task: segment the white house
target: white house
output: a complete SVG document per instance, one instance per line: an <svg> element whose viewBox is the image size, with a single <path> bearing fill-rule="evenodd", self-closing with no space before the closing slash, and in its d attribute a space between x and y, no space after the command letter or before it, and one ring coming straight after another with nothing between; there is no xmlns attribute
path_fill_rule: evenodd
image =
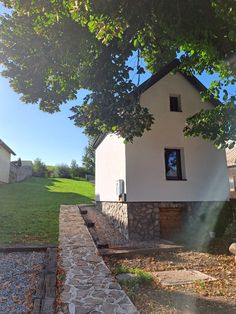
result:
<svg viewBox="0 0 236 314"><path fill-rule="evenodd" d="M96 201L98 208L111 218L116 225L128 238L137 240L154 239L160 238L160 231L162 237L178 232L186 214L198 205L226 201L229 197L229 182L228 178L225 151L216 149L211 142L198 138L185 138L183 132L186 119L202 109L212 109L216 104L216 100L212 99L211 102L202 102L200 92L206 89L195 77L190 77L178 70L175 75L171 71L179 65L179 60L175 60L138 87L138 91L141 95L140 101L142 105L148 108L156 119L151 131L146 132L141 138L136 138L133 143L124 144L123 139L114 134L102 135L95 140L94 145L96 152Z"/></svg>
<svg viewBox="0 0 236 314"><path fill-rule="evenodd" d="M0 139L0 184L3 183L9 183L10 161L11 159L11 154L14 155L16 154Z"/></svg>

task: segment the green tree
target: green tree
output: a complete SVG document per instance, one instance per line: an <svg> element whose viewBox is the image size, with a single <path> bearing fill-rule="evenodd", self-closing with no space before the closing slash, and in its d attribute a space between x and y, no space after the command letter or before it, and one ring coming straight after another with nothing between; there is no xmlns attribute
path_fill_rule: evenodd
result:
<svg viewBox="0 0 236 314"><path fill-rule="evenodd" d="M94 175L95 173L95 151L92 145L92 140L90 139L88 144L85 148L85 150L84 154L82 158L82 162L85 169L87 173L87 174L91 174Z"/></svg>
<svg viewBox="0 0 236 314"><path fill-rule="evenodd" d="M76 161L77 160L72 160L71 162L70 169L72 178L78 177L79 175L79 167Z"/></svg>
<svg viewBox="0 0 236 314"><path fill-rule="evenodd" d="M71 178L71 171L70 167L66 164L61 164L56 166L55 165L54 173L54 177L63 178Z"/></svg>
<svg viewBox="0 0 236 314"><path fill-rule="evenodd" d="M83 167L79 167L78 172L79 170L79 177L81 178L85 178L87 173L87 170Z"/></svg>
<svg viewBox="0 0 236 314"><path fill-rule="evenodd" d="M46 164L47 173L47 177L51 178L52 177L54 176L55 170L55 166L47 165Z"/></svg>
<svg viewBox="0 0 236 314"><path fill-rule="evenodd" d="M21 158L18 158L17 162L17 166L20 167L22 166L22 163Z"/></svg>
<svg viewBox="0 0 236 314"><path fill-rule="evenodd" d="M235 114L235 94L228 94L225 86L235 84L236 16L236 2L232 0L165 0L139 0L135 1L119 0L114 1L70 0L66 1L48 0L5 0L1 2L12 9L12 14L0 17L0 62L4 67L2 74L9 79L13 89L21 94L23 102L39 104L40 109L53 113L60 110L61 105L69 100L76 99L77 91L83 88L89 91L82 104L72 107L73 114L72 118L77 126L84 127L86 133L93 136L107 132L114 132L131 142L135 136L142 136L143 132L150 129L154 119L148 109L140 106L138 94L132 93L136 86L130 78L136 75L139 84L141 74L148 70L153 73L176 57L176 53L181 53L181 69L190 75L206 71L210 74L217 72L220 80L212 81L211 91L216 99L223 92L225 106L220 105L211 111L204 111L188 120L185 134L189 136L201 136L211 139L218 146L227 146L228 140L236 141ZM141 64L143 59L147 68ZM203 95L206 99L210 95Z"/></svg>
<svg viewBox="0 0 236 314"><path fill-rule="evenodd" d="M33 164L33 175L37 177L46 177L47 175L47 170L46 165L41 161L42 160L38 158L36 159L35 160Z"/></svg>

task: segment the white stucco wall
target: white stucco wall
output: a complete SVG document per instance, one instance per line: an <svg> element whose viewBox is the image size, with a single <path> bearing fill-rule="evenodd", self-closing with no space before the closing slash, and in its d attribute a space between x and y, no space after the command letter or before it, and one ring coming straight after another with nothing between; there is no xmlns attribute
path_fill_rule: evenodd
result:
<svg viewBox="0 0 236 314"><path fill-rule="evenodd" d="M9 181L10 161L11 156L10 154L7 150L0 145L0 183L8 183Z"/></svg>
<svg viewBox="0 0 236 314"><path fill-rule="evenodd" d="M212 104L202 103L199 92L178 72L176 75L169 74L162 79L146 91L141 97L141 104L149 109L154 114L155 122L150 132L146 132L142 138L136 138L133 144L126 145L126 177L127 201L221 201L227 199L229 195L229 181L227 171L225 152L222 150L217 150L210 142L197 138L185 138L182 131L185 125L185 121L187 117L192 115L203 108L212 108ZM186 181L167 181L165 175L164 148L178 148L183 149L184 159L184 169ZM170 112L169 105L169 94L174 94L181 95L181 100L182 112Z"/></svg>
<svg viewBox="0 0 236 314"><path fill-rule="evenodd" d="M95 187L96 200L107 201L118 201L118 197L116 194L116 181L121 179L125 181L125 170L126 166L125 157L125 143L124 145L123 140L115 135L108 135L101 143L96 150L96 166L95 181L96 189Z"/></svg>

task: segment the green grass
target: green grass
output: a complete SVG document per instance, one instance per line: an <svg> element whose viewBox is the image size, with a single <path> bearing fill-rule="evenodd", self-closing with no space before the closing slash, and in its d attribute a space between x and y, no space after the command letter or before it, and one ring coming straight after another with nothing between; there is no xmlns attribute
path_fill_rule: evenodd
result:
<svg viewBox="0 0 236 314"><path fill-rule="evenodd" d="M121 274L123 273L127 273L136 274L137 276L137 281L140 283L148 283L153 281L153 277L151 273L141 270L143 269L137 268L129 268L121 265L116 267L114 273L115 271L115 275Z"/></svg>
<svg viewBox="0 0 236 314"><path fill-rule="evenodd" d="M121 265L116 267L113 271L114 275L116 275L124 273L130 273L135 274L138 276L134 279L125 281L121 280L119 282L122 287L125 291L129 297L130 299L134 301L141 287L145 287L147 285L151 285L153 281L153 276L151 273L141 270L143 269L137 268L131 268L124 266Z"/></svg>
<svg viewBox="0 0 236 314"><path fill-rule="evenodd" d="M24 182L12 184L0 185L0 244L31 243L56 243L58 239L59 210L61 204L68 205L83 203L91 203L94 199L94 185L89 182L70 179L52 178L32 178Z"/></svg>

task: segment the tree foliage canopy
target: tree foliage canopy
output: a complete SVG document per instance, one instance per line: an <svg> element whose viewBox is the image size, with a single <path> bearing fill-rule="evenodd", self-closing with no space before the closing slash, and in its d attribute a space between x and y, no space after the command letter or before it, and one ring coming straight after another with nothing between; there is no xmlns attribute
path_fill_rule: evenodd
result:
<svg viewBox="0 0 236 314"><path fill-rule="evenodd" d="M83 167L84 167L88 174L94 175L95 173L95 151L92 144L93 142L93 141L90 137L88 145L85 148L84 154L82 158Z"/></svg>
<svg viewBox="0 0 236 314"><path fill-rule="evenodd" d="M23 102L39 104L40 109L52 113L58 111L63 103L76 98L78 90L82 88L90 90L82 103L72 108L74 124L85 128L86 133L93 136L106 132L115 132L131 142L135 136L141 136L145 130L149 130L154 120L148 109L140 106L139 95L132 93L136 86L131 78L135 75L140 76L147 69L153 73L176 57L177 52L181 55L181 69L189 74L200 74L206 71L210 74L216 72L219 76L219 81L212 81L211 88L214 97L218 98L222 89L224 96L224 108L218 107L210 111L203 111L188 119L185 134L191 136L201 136L213 140L217 146L227 146L228 140L236 141L234 94L228 94L225 86L235 84L236 72L235 68L236 34L236 4L234 0L135 0L102 0L98 1L90 0L6 0L1 2L12 9L11 14L5 14L0 21L0 63L4 65L3 75L8 78L13 89L21 94ZM142 66L142 59L147 67ZM209 122L213 124L209 129Z"/></svg>
<svg viewBox="0 0 236 314"><path fill-rule="evenodd" d="M37 177L43 177L47 176L47 169L45 163L41 161L42 160L38 158L36 159L35 160L33 164L33 175Z"/></svg>

